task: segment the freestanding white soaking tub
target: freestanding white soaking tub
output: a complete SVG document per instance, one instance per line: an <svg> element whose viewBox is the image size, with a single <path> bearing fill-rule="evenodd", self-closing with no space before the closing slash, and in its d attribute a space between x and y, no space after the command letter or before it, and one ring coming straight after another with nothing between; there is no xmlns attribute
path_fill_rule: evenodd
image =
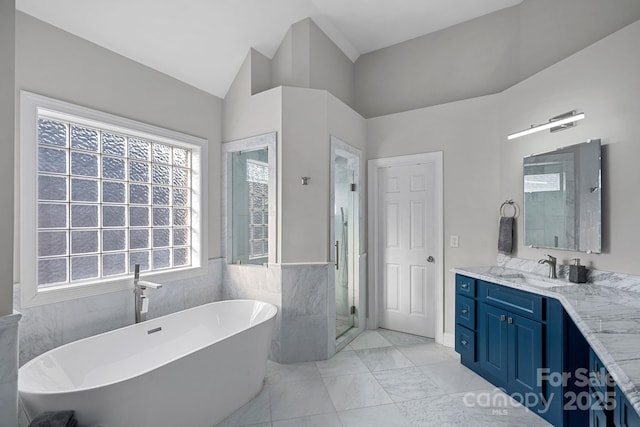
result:
<svg viewBox="0 0 640 427"><path fill-rule="evenodd" d="M271 304L249 300L234 300L211 303L88 338L59 347L39 356L19 369L19 395L28 416L32 418L45 411L74 410L80 426L125 427L194 427L215 425L255 396L262 388L277 308Z"/></svg>

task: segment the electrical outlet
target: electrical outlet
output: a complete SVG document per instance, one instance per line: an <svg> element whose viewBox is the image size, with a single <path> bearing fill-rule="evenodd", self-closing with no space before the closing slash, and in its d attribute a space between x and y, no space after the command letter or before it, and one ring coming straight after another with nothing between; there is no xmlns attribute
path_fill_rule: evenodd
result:
<svg viewBox="0 0 640 427"><path fill-rule="evenodd" d="M459 246L459 236L455 235L451 235L450 238L450 247L454 248L458 248Z"/></svg>

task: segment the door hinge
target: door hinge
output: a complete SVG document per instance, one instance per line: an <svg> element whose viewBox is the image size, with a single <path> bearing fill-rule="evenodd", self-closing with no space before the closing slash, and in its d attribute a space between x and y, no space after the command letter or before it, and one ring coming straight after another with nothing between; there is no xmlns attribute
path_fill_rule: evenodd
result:
<svg viewBox="0 0 640 427"><path fill-rule="evenodd" d="M350 314L355 315L356 313L356 306L351 306L350 310Z"/></svg>
<svg viewBox="0 0 640 427"><path fill-rule="evenodd" d="M356 185L357 184L353 183L351 185L351 191L354 192L356 191Z"/></svg>

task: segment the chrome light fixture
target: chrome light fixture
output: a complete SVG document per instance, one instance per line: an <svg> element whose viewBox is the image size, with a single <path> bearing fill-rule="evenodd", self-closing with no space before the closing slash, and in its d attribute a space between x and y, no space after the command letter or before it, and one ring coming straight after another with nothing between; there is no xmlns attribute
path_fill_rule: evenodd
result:
<svg viewBox="0 0 640 427"><path fill-rule="evenodd" d="M548 129L550 129L550 132L555 132L567 129L576 126L576 122L585 118L585 113L578 113L574 110L569 112L553 117L546 123L541 125L533 125L528 129L516 132L508 135L507 139L510 140L534 133Z"/></svg>

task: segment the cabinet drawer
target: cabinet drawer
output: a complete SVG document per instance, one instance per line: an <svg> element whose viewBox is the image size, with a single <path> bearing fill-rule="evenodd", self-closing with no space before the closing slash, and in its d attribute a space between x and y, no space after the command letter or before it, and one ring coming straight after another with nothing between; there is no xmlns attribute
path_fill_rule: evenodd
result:
<svg viewBox="0 0 640 427"><path fill-rule="evenodd" d="M544 297L526 292L491 283L482 281L478 281L478 295L479 301L504 308L513 313L521 315L536 320L544 320Z"/></svg>
<svg viewBox="0 0 640 427"><path fill-rule="evenodd" d="M456 277L456 290L457 294L464 295L473 299L476 295L476 280L468 277L457 274Z"/></svg>
<svg viewBox="0 0 640 427"><path fill-rule="evenodd" d="M461 295L456 295L456 323L464 326L470 329L475 329L476 323L475 324L476 317L476 313L475 300Z"/></svg>
<svg viewBox="0 0 640 427"><path fill-rule="evenodd" d="M592 388L597 394L603 397L613 391L609 388L614 384L607 370L593 350L594 349L590 349L589 362L589 381Z"/></svg>
<svg viewBox="0 0 640 427"><path fill-rule="evenodd" d="M455 351L460 354L462 361L469 362L476 362L476 356L475 337L476 333L460 325L456 325L455 332L456 330L455 343Z"/></svg>

